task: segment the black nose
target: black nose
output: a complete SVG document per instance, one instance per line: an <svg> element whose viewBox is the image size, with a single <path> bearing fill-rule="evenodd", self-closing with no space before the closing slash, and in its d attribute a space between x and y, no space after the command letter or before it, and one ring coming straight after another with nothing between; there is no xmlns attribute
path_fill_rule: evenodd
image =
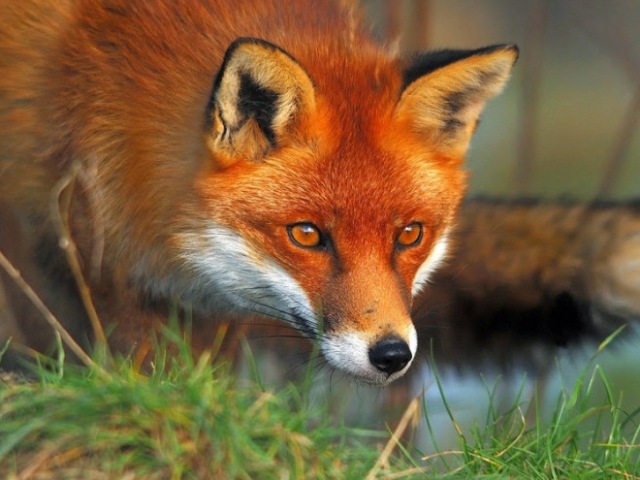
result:
<svg viewBox="0 0 640 480"><path fill-rule="evenodd" d="M392 374L401 370L409 363L412 358L411 352L406 342L396 337L388 337L383 339L370 348L368 353L370 362L380 371L388 374Z"/></svg>

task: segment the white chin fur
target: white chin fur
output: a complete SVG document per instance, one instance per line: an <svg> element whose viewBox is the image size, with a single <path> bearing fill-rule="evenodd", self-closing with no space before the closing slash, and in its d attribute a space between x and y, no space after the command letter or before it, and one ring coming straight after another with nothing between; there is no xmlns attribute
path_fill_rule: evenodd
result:
<svg viewBox="0 0 640 480"><path fill-rule="evenodd" d="M371 345L356 333L346 333L334 335L327 335L321 338L320 348L323 355L333 367L368 383L384 386L404 375L409 368L415 356L417 348L417 333L412 324L407 341L412 355L412 360L401 370L390 375L381 372L370 363L369 352Z"/></svg>

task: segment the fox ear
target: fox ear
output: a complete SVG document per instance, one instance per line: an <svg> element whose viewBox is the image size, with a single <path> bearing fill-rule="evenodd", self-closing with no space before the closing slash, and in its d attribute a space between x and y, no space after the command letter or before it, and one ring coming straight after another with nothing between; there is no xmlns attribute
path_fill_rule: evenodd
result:
<svg viewBox="0 0 640 480"><path fill-rule="evenodd" d="M422 134L430 136L439 150L446 155L457 158L464 156L486 101L499 93L502 89L518 56L517 46L497 45L476 50L443 50L416 57L414 64L405 72L405 87L396 108L396 118L409 122L410 126Z"/></svg>
<svg viewBox="0 0 640 480"><path fill-rule="evenodd" d="M276 46L261 40L250 38L242 38L233 42L226 52L222 66L216 78L211 97L208 121L210 128L209 144L211 149L222 154L230 161L241 159L257 161L263 158L270 150L278 145L286 134L293 128L303 112L307 113L315 108L314 86L308 74L294 58Z"/></svg>

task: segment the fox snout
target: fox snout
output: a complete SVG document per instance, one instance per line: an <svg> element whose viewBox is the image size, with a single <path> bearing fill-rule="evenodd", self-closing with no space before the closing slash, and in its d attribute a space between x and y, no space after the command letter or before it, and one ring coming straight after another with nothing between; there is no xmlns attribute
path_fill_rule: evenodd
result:
<svg viewBox="0 0 640 480"><path fill-rule="evenodd" d="M376 343L370 348L368 353L370 363L381 372L385 374L391 375L402 370L411 362L413 355L407 343L403 340L394 336L390 336L384 338Z"/></svg>
<svg viewBox="0 0 640 480"><path fill-rule="evenodd" d="M352 332L341 334L324 334L320 344L322 353L332 366L348 373L365 382L380 385L385 385L402 376L408 369L414 359L417 347L417 337L415 329L411 323L404 333L390 333L369 342L366 337L366 332Z"/></svg>
<svg viewBox="0 0 640 480"><path fill-rule="evenodd" d="M403 375L409 367L417 351L417 334L409 314L411 303L411 296L405 293L408 288L390 270L370 260L362 262L343 276L338 276L326 293L324 300L324 331L320 336L320 347L325 357L332 366L340 370L345 371L366 382L381 385L385 385Z"/></svg>

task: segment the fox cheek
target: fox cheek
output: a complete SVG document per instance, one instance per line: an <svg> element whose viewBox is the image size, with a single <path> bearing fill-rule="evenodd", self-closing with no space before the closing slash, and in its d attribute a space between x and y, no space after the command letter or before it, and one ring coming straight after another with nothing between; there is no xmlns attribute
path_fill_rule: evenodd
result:
<svg viewBox="0 0 640 480"><path fill-rule="evenodd" d="M189 287L184 287L182 296L203 311L241 309L265 314L270 317L277 317L294 324L299 331L313 338L318 334L314 328L315 322L309 297L306 292L287 270L282 267L275 259L258 251L239 234L231 229L215 225L210 225L197 235L183 234L178 240L181 246L181 261L189 267L195 277L190 278L188 282ZM200 285L196 290L192 285Z"/></svg>
<svg viewBox="0 0 640 480"><path fill-rule="evenodd" d="M449 244L449 235L446 231L434 244L429 254L424 262L419 266L414 278L411 289L413 296L417 295L428 282L433 274L446 260L448 254Z"/></svg>

